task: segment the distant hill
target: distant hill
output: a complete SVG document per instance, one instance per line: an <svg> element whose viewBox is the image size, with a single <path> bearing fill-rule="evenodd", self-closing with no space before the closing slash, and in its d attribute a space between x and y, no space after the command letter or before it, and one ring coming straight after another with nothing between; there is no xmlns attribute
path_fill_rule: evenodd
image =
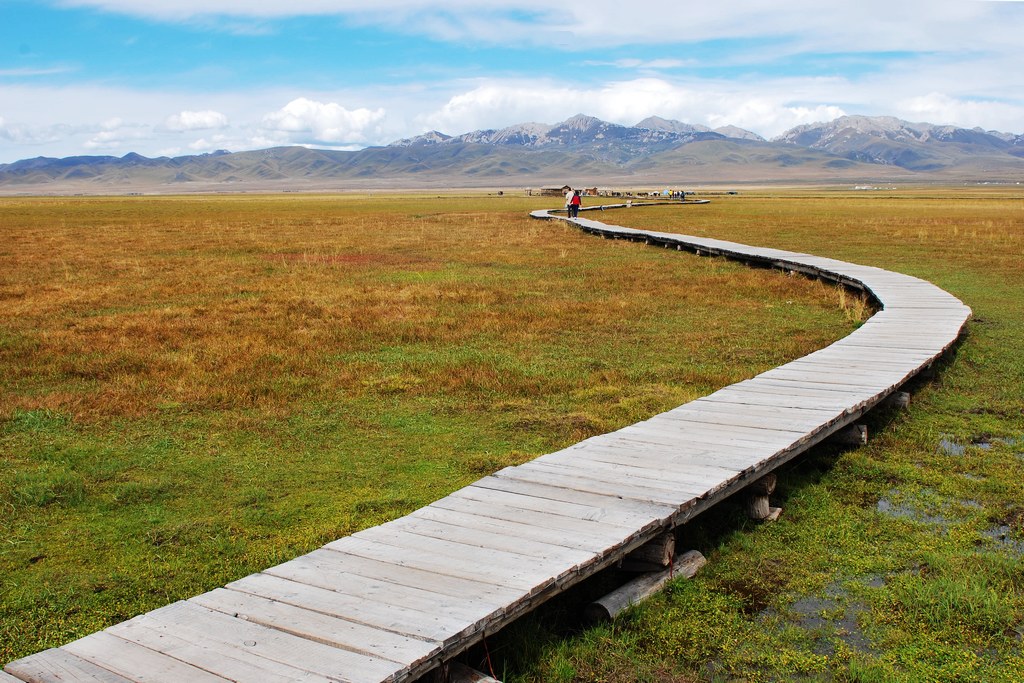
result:
<svg viewBox="0 0 1024 683"><path fill-rule="evenodd" d="M159 192L464 187L536 187L552 184L627 186L780 181L871 182L891 180L1024 182L1024 135L902 121L891 117L845 116L830 122L799 126L770 141L738 127L707 128L652 116L630 127L579 114L557 124L526 123L499 129L480 130L453 136L434 131L385 146L353 151L333 151L291 146L235 153L225 151L193 156L149 158L138 155L28 159L0 166L0 193L46 193Z"/></svg>

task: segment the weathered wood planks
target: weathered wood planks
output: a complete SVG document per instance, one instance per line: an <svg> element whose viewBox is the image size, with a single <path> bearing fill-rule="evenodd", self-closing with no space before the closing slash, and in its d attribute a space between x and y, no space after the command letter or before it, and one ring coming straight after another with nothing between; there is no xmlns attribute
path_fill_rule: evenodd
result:
<svg viewBox="0 0 1024 683"><path fill-rule="evenodd" d="M597 436L517 467L505 468L400 519L340 539L310 553L190 599L169 605L67 644L8 664L0 681L340 681L375 683L415 679L574 583L597 572L730 495L739 492L811 446L848 425L934 361L955 343L971 310L949 294L921 279L826 258L711 239L617 227L580 217L572 222L589 233L730 258L810 274L866 291L884 307L854 333L824 349L618 431Z"/></svg>

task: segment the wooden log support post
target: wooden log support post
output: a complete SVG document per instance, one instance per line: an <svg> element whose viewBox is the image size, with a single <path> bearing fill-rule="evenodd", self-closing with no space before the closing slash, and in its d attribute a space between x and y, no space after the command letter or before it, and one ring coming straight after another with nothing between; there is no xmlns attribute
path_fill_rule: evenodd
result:
<svg viewBox="0 0 1024 683"><path fill-rule="evenodd" d="M692 550L676 557L670 567L661 571L641 575L612 592L587 606L584 617L593 622L611 619L629 607L638 603L659 591L671 579L680 577L691 578L707 563L700 551Z"/></svg>
<svg viewBox="0 0 1024 683"><path fill-rule="evenodd" d="M621 560L619 568L626 571L646 572L662 570L669 567L675 554L675 534L671 531L667 531L638 549L629 554Z"/></svg>
<svg viewBox="0 0 1024 683"><path fill-rule="evenodd" d="M455 662L451 662L448 666L448 683L502 683L496 679L477 671L465 665Z"/></svg>
<svg viewBox="0 0 1024 683"><path fill-rule="evenodd" d="M901 391L897 391L886 398L883 404L886 408L895 409L905 409L910 406L911 399L911 395L909 392Z"/></svg>
<svg viewBox="0 0 1024 683"><path fill-rule="evenodd" d="M777 476L773 473L769 473L745 489L748 495L747 502L747 509L748 515L751 519L761 521L774 521L780 516L782 509L770 506L770 496L775 490L777 483Z"/></svg>
<svg viewBox="0 0 1024 683"><path fill-rule="evenodd" d="M851 425L835 432L829 439L831 443L844 446L862 446L867 444L868 440L868 429L866 425L858 424L860 425Z"/></svg>

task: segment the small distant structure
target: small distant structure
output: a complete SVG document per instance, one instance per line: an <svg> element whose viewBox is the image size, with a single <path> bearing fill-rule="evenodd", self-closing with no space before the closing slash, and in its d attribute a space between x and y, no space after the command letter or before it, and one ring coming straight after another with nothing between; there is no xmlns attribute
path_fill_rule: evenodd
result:
<svg viewBox="0 0 1024 683"><path fill-rule="evenodd" d="M564 185L560 187L551 186L547 187L542 187L539 192L540 196L558 196L560 197L565 195L565 193L573 189L570 185Z"/></svg>

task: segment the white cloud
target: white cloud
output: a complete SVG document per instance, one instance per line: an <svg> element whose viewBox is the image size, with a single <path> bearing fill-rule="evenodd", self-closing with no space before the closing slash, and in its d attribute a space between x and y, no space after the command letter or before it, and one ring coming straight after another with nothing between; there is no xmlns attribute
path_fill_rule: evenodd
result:
<svg viewBox="0 0 1024 683"><path fill-rule="evenodd" d="M365 108L349 110L336 103L324 103L302 97L291 101L284 108L263 116L262 127L268 131L285 133L301 142L351 143L369 140L379 133L379 125L385 116L385 111L379 108L372 110Z"/></svg>
<svg viewBox="0 0 1024 683"><path fill-rule="evenodd" d="M997 101L958 99L942 93L933 92L926 95L908 98L895 103L894 115L908 120L969 127L995 128L1009 132L1020 132L1022 117L1021 107Z"/></svg>
<svg viewBox="0 0 1024 683"><path fill-rule="evenodd" d="M782 5L761 0L728 0L692 8L671 0L650 0L624 15L620 0L568 0L554 5L548 0L448 0L441 9L434 0L376 0L372 5L360 0L202 0L63 0L62 4L172 21L221 18L227 31L236 30L239 20L265 20L293 16L343 16L348 20L448 41L556 46L571 50L598 44L607 47L634 44L669 44L763 37L775 43L789 43L795 47L835 51L894 50L943 51L978 48L981 34L988 49L997 44L1009 46L1019 43L1019 23L1005 21L1007 6L1017 7L1020 3L961 0L862 0L856 3L789 0Z"/></svg>
<svg viewBox="0 0 1024 683"><path fill-rule="evenodd" d="M556 123L580 112L623 125L632 125L652 115L713 127L736 125L769 137L801 124L833 119L846 113L843 108L832 105L808 105L791 102L792 85L764 83L758 88L721 83L706 83L698 85L679 85L663 79L644 78L606 83L600 86L567 88L558 81L537 82L488 82L452 97L438 110L419 118L419 132L430 129L456 134L482 128L499 127L530 121Z"/></svg>
<svg viewBox="0 0 1024 683"><path fill-rule="evenodd" d="M82 145L87 150L105 152L129 152L136 151L137 143L149 141L153 135L152 126L133 124L125 124L122 120L115 118L102 123L89 137Z"/></svg>
<svg viewBox="0 0 1024 683"><path fill-rule="evenodd" d="M188 146L190 151L201 153L214 151L224 149L231 141L229 137L224 135L214 135L209 138L201 138L192 142Z"/></svg>
<svg viewBox="0 0 1024 683"><path fill-rule="evenodd" d="M169 130L178 131L189 131L219 129L227 128L230 122L225 114L213 110L195 111L186 110L167 118L165 125Z"/></svg>

